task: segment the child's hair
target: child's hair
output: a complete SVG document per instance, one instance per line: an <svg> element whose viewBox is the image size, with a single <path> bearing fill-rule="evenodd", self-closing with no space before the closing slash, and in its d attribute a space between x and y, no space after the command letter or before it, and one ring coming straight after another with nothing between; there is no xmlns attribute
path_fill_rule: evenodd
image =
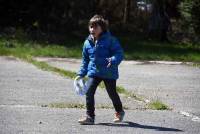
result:
<svg viewBox="0 0 200 134"><path fill-rule="evenodd" d="M103 33L104 32L108 30L108 20L106 20L102 17L104 16L98 15L94 15L90 20L88 26L95 26L99 25L102 29Z"/></svg>

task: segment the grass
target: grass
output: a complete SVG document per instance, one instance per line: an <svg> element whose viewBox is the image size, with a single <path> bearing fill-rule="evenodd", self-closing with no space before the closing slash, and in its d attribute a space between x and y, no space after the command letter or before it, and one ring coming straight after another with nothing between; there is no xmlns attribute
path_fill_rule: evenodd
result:
<svg viewBox="0 0 200 134"><path fill-rule="evenodd" d="M200 63L193 63L192 65L193 67L197 67L200 68Z"/></svg>
<svg viewBox="0 0 200 134"><path fill-rule="evenodd" d="M174 61L193 62L197 62L199 65L200 59L200 44L195 44L197 45L191 44L169 43L163 43L155 41L150 41L136 40L130 37L121 37L120 40L125 53L125 59L128 60L161 60ZM16 53L20 54L21 53L29 55L36 57L38 56L43 57L41 56L48 57L66 57L81 58L82 48L82 41L74 39L74 38L68 40L64 45L62 44L49 44L45 42L41 43L25 40L20 40L0 37L0 55L7 55L10 53Z"/></svg>
<svg viewBox="0 0 200 134"><path fill-rule="evenodd" d="M68 47L57 44L44 44L30 41L24 42L16 40L8 39L9 40L0 38L0 55L9 55L10 53L20 55L18 54L30 55L34 57L40 56L43 57L67 57L80 58L81 56L82 48L79 44L79 46L76 45L72 46L68 46Z"/></svg>
<svg viewBox="0 0 200 134"><path fill-rule="evenodd" d="M27 62L31 63L41 69L47 71L55 72L62 76L68 77L73 79L74 77L75 79L76 73L74 72L65 70L51 66L48 64L44 62L34 60L32 57L33 56L27 55L22 56L16 55L15 56Z"/></svg>
<svg viewBox="0 0 200 134"><path fill-rule="evenodd" d="M9 54L7 54L18 58L19 58L24 61L25 61L34 65L40 69L41 69L45 71L49 71L57 73L62 76L63 76L73 79L76 77L76 73L71 71L64 70L56 67L54 67L50 65L45 62L35 60L31 55L21 54L15 53L11 54L13 53Z"/></svg>
<svg viewBox="0 0 200 134"><path fill-rule="evenodd" d="M154 101L153 101L147 104L147 106L149 109L158 110L169 110L170 108L165 104L158 100Z"/></svg>
<svg viewBox="0 0 200 134"><path fill-rule="evenodd" d="M43 107L58 108L70 108L85 109L86 108L85 104L75 103L69 103L62 102L58 103L51 103L47 105L40 105ZM114 109L113 106L101 104L100 104L95 107L98 109ZM126 110L130 109L128 107L124 106L122 107Z"/></svg>
<svg viewBox="0 0 200 134"><path fill-rule="evenodd" d="M47 105L47 107L54 108L72 108L85 109L86 108L84 104L74 103L49 103L51 104Z"/></svg>
<svg viewBox="0 0 200 134"><path fill-rule="evenodd" d="M131 59L138 60L157 60L176 61L183 61L200 62L200 44L186 44L174 42L170 43L163 43L156 41L148 41L134 40L130 38L121 38L121 42L125 51L125 56L127 60L133 60Z"/></svg>

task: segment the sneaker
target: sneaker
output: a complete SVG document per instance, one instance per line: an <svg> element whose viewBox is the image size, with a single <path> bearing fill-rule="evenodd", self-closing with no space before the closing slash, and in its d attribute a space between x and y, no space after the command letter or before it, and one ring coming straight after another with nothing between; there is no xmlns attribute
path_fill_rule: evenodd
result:
<svg viewBox="0 0 200 134"><path fill-rule="evenodd" d="M125 112L123 111L121 112L116 112L115 115L113 122L117 123L118 122L122 122L123 118L124 118Z"/></svg>
<svg viewBox="0 0 200 134"><path fill-rule="evenodd" d="M82 125L93 125L94 123L94 118L87 116L83 118L78 120L78 122Z"/></svg>

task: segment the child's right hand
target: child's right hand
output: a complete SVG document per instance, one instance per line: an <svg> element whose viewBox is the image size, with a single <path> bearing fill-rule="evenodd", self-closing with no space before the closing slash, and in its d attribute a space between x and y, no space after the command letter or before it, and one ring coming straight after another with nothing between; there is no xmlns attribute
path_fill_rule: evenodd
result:
<svg viewBox="0 0 200 134"><path fill-rule="evenodd" d="M111 60L113 59L109 58L106 58L108 62L107 68L109 68L111 65Z"/></svg>

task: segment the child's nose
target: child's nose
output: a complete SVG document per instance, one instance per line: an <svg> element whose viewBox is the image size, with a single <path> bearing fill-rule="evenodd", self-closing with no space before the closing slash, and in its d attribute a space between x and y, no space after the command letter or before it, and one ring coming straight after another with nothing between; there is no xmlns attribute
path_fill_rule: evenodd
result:
<svg viewBox="0 0 200 134"><path fill-rule="evenodd" d="M94 30L94 28L91 28L92 33Z"/></svg>

